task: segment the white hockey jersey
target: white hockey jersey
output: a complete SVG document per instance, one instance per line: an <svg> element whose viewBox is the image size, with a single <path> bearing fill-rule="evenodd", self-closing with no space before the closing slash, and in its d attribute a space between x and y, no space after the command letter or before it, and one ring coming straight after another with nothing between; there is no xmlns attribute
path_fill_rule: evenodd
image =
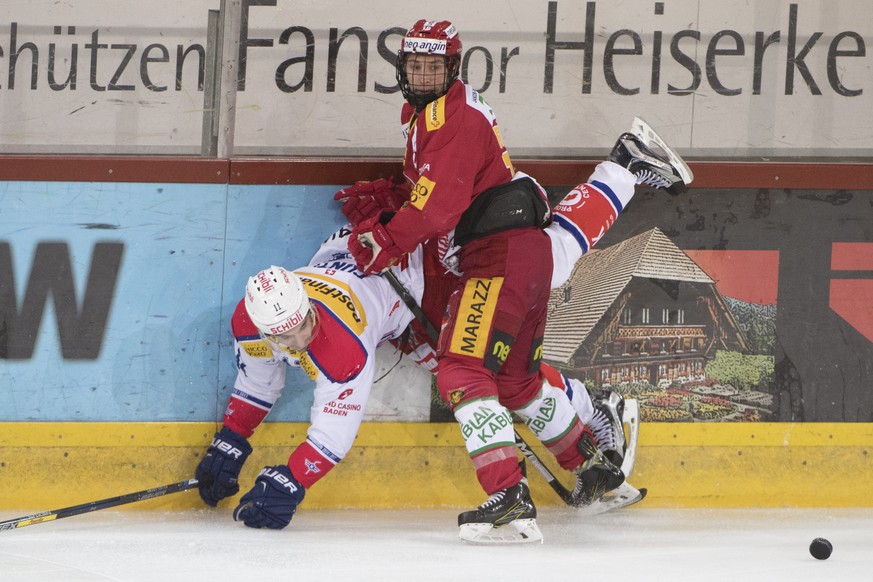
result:
<svg viewBox="0 0 873 582"><path fill-rule="evenodd" d="M232 319L238 373L224 419L225 426L248 438L281 395L285 384L286 366L300 367L316 382L307 439L293 452L288 463L296 479L308 488L335 466L350 450L361 423L377 366L375 349L384 342L399 337L414 317L386 279L380 276L365 277L357 269L347 247L350 230L343 228L325 241L307 266L293 271L302 281L318 317L318 328L305 352L296 352L263 338L248 317L242 300L238 305ZM407 256L401 266L392 269L417 302L421 301L424 286L421 249Z"/></svg>

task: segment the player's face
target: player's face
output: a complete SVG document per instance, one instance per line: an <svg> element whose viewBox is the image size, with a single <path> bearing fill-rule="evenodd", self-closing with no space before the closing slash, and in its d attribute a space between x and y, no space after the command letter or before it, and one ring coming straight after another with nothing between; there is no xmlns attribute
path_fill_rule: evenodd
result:
<svg viewBox="0 0 873 582"><path fill-rule="evenodd" d="M281 334L273 335L266 335L267 339L276 343L293 351L304 351L311 342L314 337L317 330L317 318L315 309L311 309L303 323L292 329Z"/></svg>
<svg viewBox="0 0 873 582"><path fill-rule="evenodd" d="M447 74L445 57L440 55L420 54L410 54L405 60L405 73L413 92L417 94L443 93L446 89L446 78Z"/></svg>

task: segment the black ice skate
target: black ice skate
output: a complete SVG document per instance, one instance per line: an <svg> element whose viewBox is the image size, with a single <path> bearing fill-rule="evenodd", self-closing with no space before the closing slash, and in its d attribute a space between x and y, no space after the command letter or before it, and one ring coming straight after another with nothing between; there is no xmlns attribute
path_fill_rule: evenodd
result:
<svg viewBox="0 0 873 582"><path fill-rule="evenodd" d="M671 195L677 195L686 191L693 178L693 173L684 161L646 122L639 118L635 118L630 132L626 132L619 137L607 160L613 162L627 169L637 177L637 184L642 183L654 188L667 190ZM659 148L663 153L657 153L652 146Z"/></svg>
<svg viewBox="0 0 873 582"><path fill-rule="evenodd" d="M625 475L619 467L610 461L604 453L597 446L590 434L586 433L582 437L577 445L580 454L587 460L575 471L577 479L576 486L572 494L572 505L579 507L584 507L600 501L605 494L621 486L625 480Z"/></svg>
<svg viewBox="0 0 873 582"><path fill-rule="evenodd" d="M622 395L614 391L602 390L589 390L590 395L594 409L594 415L588 423L595 437L597 445L611 463L618 467L622 466L627 445L622 422L624 411L624 399Z"/></svg>
<svg viewBox="0 0 873 582"><path fill-rule="evenodd" d="M542 542L542 535L536 523L536 509L532 501L526 479L522 479L519 483L512 487L498 491L476 509L459 514L458 519L461 539L469 543L480 544Z"/></svg>

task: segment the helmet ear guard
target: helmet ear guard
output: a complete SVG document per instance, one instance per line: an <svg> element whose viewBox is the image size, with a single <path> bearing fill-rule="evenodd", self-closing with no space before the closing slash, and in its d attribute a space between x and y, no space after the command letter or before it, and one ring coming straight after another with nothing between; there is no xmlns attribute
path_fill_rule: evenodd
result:
<svg viewBox="0 0 873 582"><path fill-rule="evenodd" d="M418 110L422 109L429 103L444 95L453 82L458 78L460 70L462 45L460 37L453 24L448 21L435 21L419 20L407 32L404 38L395 63L396 77L401 91L407 102ZM416 55L435 55L443 57L445 65L445 80L437 90L424 93L415 91L409 80L406 69L408 60Z"/></svg>
<svg viewBox="0 0 873 582"><path fill-rule="evenodd" d="M245 309L251 320L263 335L277 335L288 331L303 323L310 310L309 299L302 282L297 275L277 266L273 266L261 271L247 281L245 299Z"/></svg>

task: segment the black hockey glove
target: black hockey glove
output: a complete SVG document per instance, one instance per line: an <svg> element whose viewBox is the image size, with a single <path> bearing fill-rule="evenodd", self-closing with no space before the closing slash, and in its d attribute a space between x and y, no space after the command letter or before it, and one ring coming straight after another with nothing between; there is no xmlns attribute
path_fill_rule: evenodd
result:
<svg viewBox="0 0 873 582"><path fill-rule="evenodd" d="M212 443L195 471L195 477L198 481L199 492L201 497L206 504L215 507L220 500L234 495L239 492L238 478L244 463L252 451L252 447L244 437L224 426L221 431L215 434Z"/></svg>
<svg viewBox="0 0 873 582"><path fill-rule="evenodd" d="M240 503L234 511L234 520L243 521L246 526L256 528L282 529L289 524L299 504L303 500L306 490L294 477L288 466L284 465L266 467L261 470L252 489L241 498Z"/></svg>

